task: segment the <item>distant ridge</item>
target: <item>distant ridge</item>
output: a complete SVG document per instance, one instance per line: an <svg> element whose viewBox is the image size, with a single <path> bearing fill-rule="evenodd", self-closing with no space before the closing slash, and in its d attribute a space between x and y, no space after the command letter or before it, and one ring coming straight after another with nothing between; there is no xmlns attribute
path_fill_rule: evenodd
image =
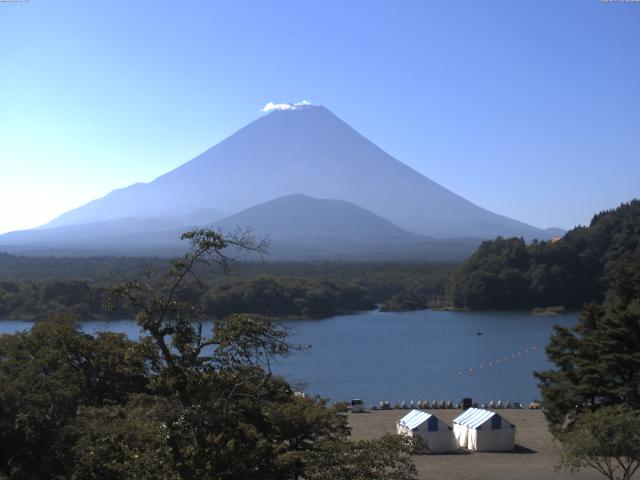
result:
<svg viewBox="0 0 640 480"><path fill-rule="evenodd" d="M418 235L407 232L385 219L349 202L329 199L317 199L301 194L291 194L249 208L215 223L215 227L224 230L230 230L237 226L250 227L259 236L268 236L273 240L300 241L325 241L325 239L349 239L363 243L385 240L390 243L399 239L420 239Z"/></svg>
<svg viewBox="0 0 640 480"><path fill-rule="evenodd" d="M416 259L445 261L465 259L480 245L480 239L452 239L440 240L422 236L405 231L387 220L352 203L341 200L313 198L302 194L292 194L260 204L216 222L213 226L217 231L228 232L249 227L257 238L266 238L270 241L266 259L277 260L385 260L392 261Z"/></svg>
<svg viewBox="0 0 640 480"><path fill-rule="evenodd" d="M420 258L433 260L458 259L465 258L479 242L451 240L445 245L440 242L405 231L387 220L352 203L339 200L313 198L303 194L292 194L252 207L215 223L214 228L224 232L250 227L256 237L269 239L268 258L282 260L352 259L382 259L395 260L411 258Z"/></svg>
<svg viewBox="0 0 640 480"><path fill-rule="evenodd" d="M250 208L218 221L178 227L155 221L112 220L83 225L66 226L12 233L0 237L0 247L10 252L37 255L61 254L66 255L91 256L98 254L157 255L173 255L183 251L187 245L178 239L187 228L205 226L226 233L250 229L256 238L270 240L266 260L406 260L411 259L438 260L460 260L469 256L481 241L476 239L435 240L405 231L385 219L351 203L340 200L318 199L300 194L291 194Z"/></svg>

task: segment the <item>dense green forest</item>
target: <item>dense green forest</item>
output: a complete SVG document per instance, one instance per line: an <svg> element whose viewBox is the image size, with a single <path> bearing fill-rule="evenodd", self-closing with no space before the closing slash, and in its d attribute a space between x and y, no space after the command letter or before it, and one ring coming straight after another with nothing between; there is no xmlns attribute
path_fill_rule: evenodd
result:
<svg viewBox="0 0 640 480"><path fill-rule="evenodd" d="M239 312L261 314L279 318L297 317L312 318L324 317L358 310L373 309L374 305L366 290L357 286L312 279L280 279L262 276L252 280L238 280L233 282L210 285L201 281L193 281L183 286L177 293L179 298L196 305L202 315L213 319ZM133 312L129 307L111 301L109 286L98 286L84 280L50 280L42 283L22 282L0 282L0 317L4 318L34 320L45 317L52 312L71 314L83 319L132 318Z"/></svg>
<svg viewBox="0 0 640 480"><path fill-rule="evenodd" d="M454 264L362 263L320 262L316 263L274 262L236 262L228 273L214 269L195 267L196 277L182 287L180 294L197 305L202 313L212 318L233 313L254 313L280 318L319 318L353 311L371 309L377 304L382 304L383 310L402 310L423 308L441 304ZM51 257L28 257L0 254L0 318L35 320L46 316L52 312L70 313L86 319L119 318L131 318L133 312L124 305L109 305L109 287L124 278L151 278L159 276L170 268L170 260L163 258L109 257L77 258Z"/></svg>
<svg viewBox="0 0 640 480"><path fill-rule="evenodd" d="M602 300L607 287L610 273L620 259L636 250L640 243L640 201L634 200L615 209L596 214L588 227L577 227L557 241L535 242L528 245L521 239L515 238L505 239L501 238L483 243L475 253L455 271L447 292L447 302L454 307L476 309L517 309L560 305L570 308L581 308L586 302Z"/></svg>

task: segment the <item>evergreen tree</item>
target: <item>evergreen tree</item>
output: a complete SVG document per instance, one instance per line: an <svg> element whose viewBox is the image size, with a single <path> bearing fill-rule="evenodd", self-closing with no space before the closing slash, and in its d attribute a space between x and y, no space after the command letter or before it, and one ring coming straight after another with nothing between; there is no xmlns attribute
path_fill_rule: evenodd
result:
<svg viewBox="0 0 640 480"><path fill-rule="evenodd" d="M578 323L574 328L556 327L547 350L548 358L559 367L555 370L536 373L544 400L545 415L556 432L565 428L583 412L595 409L599 406L623 404L640 411L640 248L633 253L623 256L611 270L609 281L610 286L603 304L592 303L584 309Z"/></svg>
<svg viewBox="0 0 640 480"><path fill-rule="evenodd" d="M640 200L634 200L613 210L600 213L594 216L589 226L574 228L556 241L539 242L535 241L528 245L521 239L498 239L483 243L474 254L457 269L452 278L447 291L448 302L455 307L478 309L502 309L562 306L569 308L581 308L589 302L603 300L613 268L618 264L620 259L634 252L640 243Z"/></svg>

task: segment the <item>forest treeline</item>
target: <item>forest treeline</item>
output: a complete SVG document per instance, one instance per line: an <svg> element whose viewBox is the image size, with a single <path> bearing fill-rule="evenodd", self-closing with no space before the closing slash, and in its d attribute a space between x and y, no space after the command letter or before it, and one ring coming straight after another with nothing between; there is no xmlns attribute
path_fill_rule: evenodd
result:
<svg viewBox="0 0 640 480"><path fill-rule="evenodd" d="M533 242L527 245L522 239L514 238L506 239L500 238L482 243L478 250L455 271L448 288L447 303L457 308L482 309L518 309L561 305L568 308L581 308L586 302L602 300L607 287L611 271L619 261L637 250L640 244L640 201L634 200L613 210L603 212L594 216L589 226L574 228L557 241Z"/></svg>
<svg viewBox="0 0 640 480"><path fill-rule="evenodd" d="M358 310L373 309L374 305L366 290L357 286L313 279L280 279L272 277L260 277L255 279L210 285L199 280L186 284L177 292L178 298L191 303L198 308L202 315L209 318L221 318L237 312L260 314L276 318L314 318L325 317ZM0 282L0 318L35 320L46 317L52 312L68 314L85 319L133 318L133 312L130 307L111 301L110 286L94 285L85 280L50 280L41 283L25 282Z"/></svg>
<svg viewBox="0 0 640 480"><path fill-rule="evenodd" d="M229 275L203 268L198 270L197 279L185 284L179 293L181 297L197 305L204 317L217 318L233 313L248 313L265 315L275 318L321 318L361 310L373 309L376 304L383 304L383 310L407 310L423 308L442 301L454 264L420 264L396 263L392 264L310 263L235 263ZM86 319L131 318L133 313L127 306L109 303L109 288L121 278L145 278L150 275L160 275L167 270L168 260L118 257L88 258L18 257L0 253L0 319L38 320L54 312L70 314Z"/></svg>

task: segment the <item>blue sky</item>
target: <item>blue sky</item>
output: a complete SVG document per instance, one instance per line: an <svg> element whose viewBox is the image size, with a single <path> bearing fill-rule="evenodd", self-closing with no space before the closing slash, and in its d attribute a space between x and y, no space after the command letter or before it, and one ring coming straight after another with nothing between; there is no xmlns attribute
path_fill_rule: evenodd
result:
<svg viewBox="0 0 640 480"><path fill-rule="evenodd" d="M640 195L640 3L592 0L480 1L172 1L115 0L69 1L33 0L23 3L0 3L0 232L38 225L67 210L128 184L152 179L186 161L258 117L264 103L306 100L325 106L392 155L455 192L490 210L539 226L571 227L589 221L592 214Z"/></svg>

